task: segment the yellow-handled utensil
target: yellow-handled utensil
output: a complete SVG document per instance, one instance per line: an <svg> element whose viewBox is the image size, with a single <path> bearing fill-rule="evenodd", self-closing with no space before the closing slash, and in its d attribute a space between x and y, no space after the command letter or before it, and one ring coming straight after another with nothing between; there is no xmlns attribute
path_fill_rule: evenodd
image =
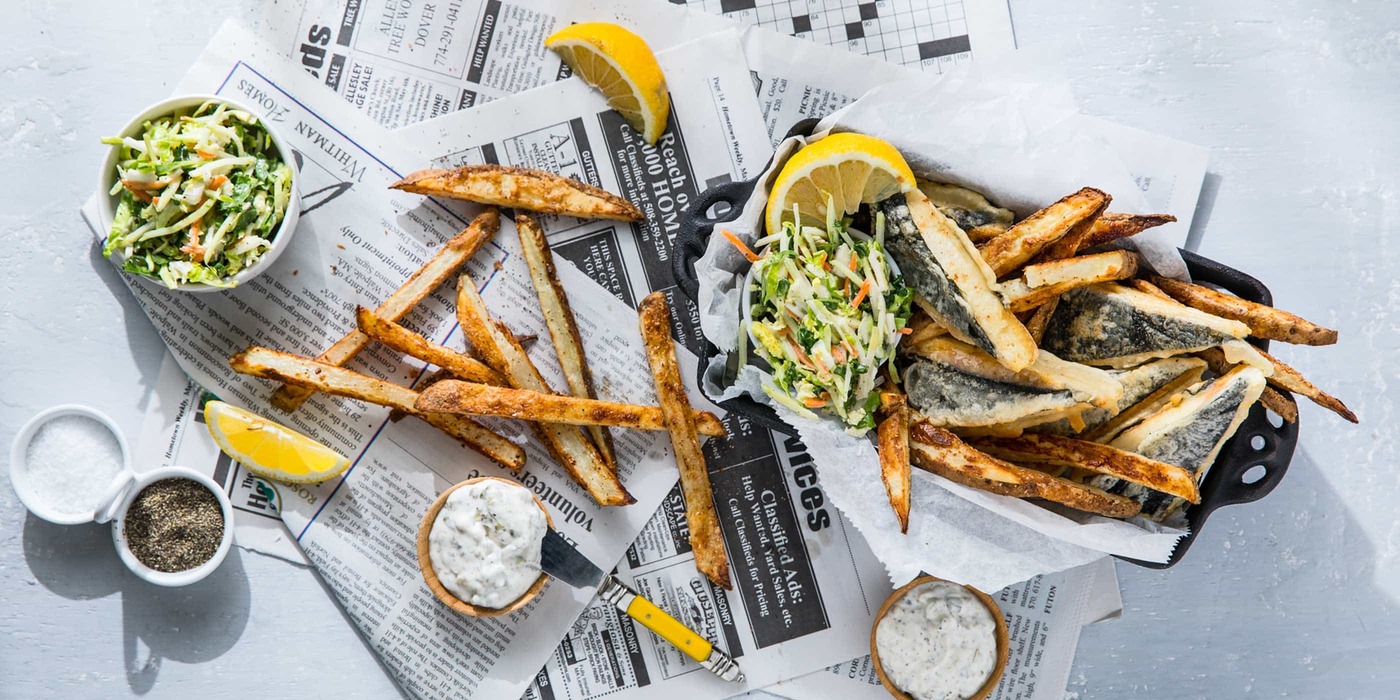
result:
<svg viewBox="0 0 1400 700"><path fill-rule="evenodd" d="M599 596L651 631L675 646L723 680L742 682L746 679L737 663L707 640L612 576L606 574L552 528L547 531L543 542L541 568L548 575L575 587L596 590Z"/></svg>

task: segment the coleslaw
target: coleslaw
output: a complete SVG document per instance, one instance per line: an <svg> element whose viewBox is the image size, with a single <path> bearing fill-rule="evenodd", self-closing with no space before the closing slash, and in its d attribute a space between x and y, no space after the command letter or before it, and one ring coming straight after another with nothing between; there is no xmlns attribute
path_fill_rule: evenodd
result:
<svg viewBox="0 0 1400 700"><path fill-rule="evenodd" d="M815 409L838 415L852 435L862 435L876 424L874 415L879 403L879 368L893 356L900 335L909 333L905 327L911 313L912 293L890 267L884 248L884 214L875 214L873 237L850 227L850 219L836 219L834 206L830 206L825 229L786 222L780 232L757 240L754 247L767 250L760 257L728 231L721 232L753 261L748 332L756 342L755 353L772 365L772 382L764 385L764 391L781 404L806 417L816 418Z"/></svg>
<svg viewBox="0 0 1400 700"><path fill-rule="evenodd" d="M117 181L108 194L120 196L102 255L120 255L124 271L157 279L171 289L190 282L231 288L233 276L257 262L271 247L291 198L293 169L281 159L268 131L253 114L213 100L197 107L146 122L139 137L108 137L101 141L118 148Z"/></svg>

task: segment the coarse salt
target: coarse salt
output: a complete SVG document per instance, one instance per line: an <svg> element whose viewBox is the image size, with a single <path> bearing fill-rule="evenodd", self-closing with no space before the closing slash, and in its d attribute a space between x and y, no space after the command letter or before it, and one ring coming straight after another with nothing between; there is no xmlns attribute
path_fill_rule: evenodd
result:
<svg viewBox="0 0 1400 700"><path fill-rule="evenodd" d="M79 415L64 415L45 422L35 434L26 451L25 468L28 485L33 495L50 508L66 515L91 514L96 510L105 491L123 467L123 456L119 443L107 426L93 419Z"/></svg>

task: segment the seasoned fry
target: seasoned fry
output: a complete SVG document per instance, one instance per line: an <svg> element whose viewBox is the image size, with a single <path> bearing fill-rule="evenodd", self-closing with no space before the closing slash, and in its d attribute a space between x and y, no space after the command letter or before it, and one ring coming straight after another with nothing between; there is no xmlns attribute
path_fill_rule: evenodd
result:
<svg viewBox="0 0 1400 700"><path fill-rule="evenodd" d="M432 258L376 309L376 314L385 320L397 322L452 275L495 235L499 227L499 212L493 208L488 208L475 218L468 227L442 246ZM358 329L352 331L317 356L317 361L334 366L341 366L347 363L370 342L370 338ZM270 403L283 411L292 412L301 406L315 391L309 387L288 385L279 388L271 397Z"/></svg>
<svg viewBox="0 0 1400 700"><path fill-rule="evenodd" d="M1260 396L1260 403L1266 408L1279 415L1286 423L1296 423L1298 416L1297 404L1290 394L1276 389L1270 386L1266 386Z"/></svg>
<svg viewBox="0 0 1400 700"><path fill-rule="evenodd" d="M438 366L456 376L469 381L502 386L507 383L504 377L483 363L451 349L434 343L406 328L384 319L365 307L358 307L356 315L358 327L363 333L397 351Z"/></svg>
<svg viewBox="0 0 1400 700"><path fill-rule="evenodd" d="M448 379L434 384L421 392L415 404L420 411L492 416L586 426L613 426L637 430L660 431L669 429L659 407L594 400L487 385ZM726 436L727 431L716 415L705 411L693 411L698 433L709 436Z"/></svg>
<svg viewBox="0 0 1400 700"><path fill-rule="evenodd" d="M1017 462L1025 461L1084 469L1096 473L1110 476L1182 498L1192 503L1199 503L1200 498L1198 488L1191 473L1180 467L1147 458L1100 444L1051 435L1026 434L1016 438L985 437L968 440L972 446L1001 459Z"/></svg>
<svg viewBox="0 0 1400 700"><path fill-rule="evenodd" d="M1067 234L1054 241L1038 254L1030 260L1030 264L1043 264L1069 258L1077 255L1079 251L1087 247L1086 242L1098 218L1108 206L1106 201L1104 206L1095 212L1091 212L1088 216L1074 225Z"/></svg>
<svg viewBox="0 0 1400 700"><path fill-rule="evenodd" d="M1139 291L1159 298L1166 301L1176 302L1177 301L1156 286L1146 280L1139 279L1126 280L1125 284Z"/></svg>
<svg viewBox="0 0 1400 700"><path fill-rule="evenodd" d="M885 415L878 427L878 451L882 478L892 507L900 525L901 533L907 534L909 521L911 478L909 442L909 413L904 395L886 392L882 394L881 399Z"/></svg>
<svg viewBox="0 0 1400 700"><path fill-rule="evenodd" d="M1249 326L1251 334L1257 337L1289 343L1320 346L1337 343L1337 331L1322 327L1295 315L1269 306L1252 302L1202 286L1159 276L1150 276L1150 281L1178 301L1193 308L1225 318L1240 321Z"/></svg>
<svg viewBox="0 0 1400 700"><path fill-rule="evenodd" d="M581 336L566 293L558 279L551 251L537 222L526 214L516 214L515 221L523 252L556 353L571 395L583 399L596 399L597 395L587 362ZM611 434L602 425L591 425L588 432L605 463L614 471L618 468Z"/></svg>
<svg viewBox="0 0 1400 700"><path fill-rule="evenodd" d="M1111 212L1104 212L1098 217L1083 243L1082 248L1091 248L1135 235L1145 230L1176 221L1176 216L1165 214L1154 214L1142 215Z"/></svg>
<svg viewBox="0 0 1400 700"><path fill-rule="evenodd" d="M1333 412L1352 423L1358 423L1359 419L1343 402L1320 389L1305 378L1300 372L1269 354L1256 348L1256 352L1272 366L1273 372L1265 378L1271 387L1307 397L1316 404ZM1279 392L1266 389L1261 399L1262 403L1289 422L1296 421L1296 404L1286 399ZM1198 353L1218 375L1229 371L1234 363L1228 361L1224 352L1218 348L1212 348Z"/></svg>
<svg viewBox="0 0 1400 700"><path fill-rule="evenodd" d="M548 214L559 214L583 218L640 221L644 219L642 212L634 205L621 197L571 178L539 170L490 164L464 166L450 170L430 169L418 171L393 184L391 188L424 195L467 200L500 207L517 208Z"/></svg>
<svg viewBox="0 0 1400 700"><path fill-rule="evenodd" d="M411 389L322 362L253 345L230 358L230 366L239 373L280 381L292 385L385 406L420 418L491 459L511 469L520 469L525 463L525 453L520 447L476 422L464 417L438 413L421 412L414 407L418 395Z"/></svg>
<svg viewBox="0 0 1400 700"><path fill-rule="evenodd" d="M1038 307L1026 324L1027 329L1038 347L1044 338L1045 330L1059 303L1059 296L1057 295Z"/></svg>
<svg viewBox="0 0 1400 700"><path fill-rule="evenodd" d="M663 415L668 426L679 472L685 502L690 541L697 569L712 582L726 589L731 589L729 567L711 491L708 470L698 439L692 409L680 376L671 332L670 313L663 292L653 292L642 300L638 307L641 333Z"/></svg>
<svg viewBox="0 0 1400 700"><path fill-rule="evenodd" d="M1075 225L1103 210L1111 199L1105 192L1091 188L1084 188L1035 213L979 247L979 251L998 278L1004 277L1034 257L1052 243L1067 235Z"/></svg>
<svg viewBox="0 0 1400 700"><path fill-rule="evenodd" d="M1024 267L1023 277L1002 283L1002 293L1010 309L1016 313L1032 310L1045 304L1072 289L1102 282L1115 281L1128 278L1135 274L1138 268L1138 259L1136 254L1129 251L1112 251L1103 253L1071 258Z"/></svg>
<svg viewBox="0 0 1400 700"><path fill-rule="evenodd" d="M469 274L463 273L459 279L457 302L458 319L465 335L484 362L503 375L514 388L543 393L553 393L523 349L505 326L491 317ZM604 464L596 449L578 426L556 423L534 423L532 427L558 464L562 467L602 506L624 505L636 502L619 481L617 475Z"/></svg>
<svg viewBox="0 0 1400 700"><path fill-rule="evenodd" d="M958 185L917 180L917 185L933 205L960 227L972 242L983 242L1003 233L1014 223L1014 211L993 205L983 194Z"/></svg>
<svg viewBox="0 0 1400 700"><path fill-rule="evenodd" d="M1023 498L1042 498L1085 511L1118 518L1129 517L1140 513L1141 505L1131 499L1050 475L1041 471L1018 466L985 454L965 444L950 431L932 425L926 421L917 421L910 427L911 453L916 466L964 485L998 494Z"/></svg>

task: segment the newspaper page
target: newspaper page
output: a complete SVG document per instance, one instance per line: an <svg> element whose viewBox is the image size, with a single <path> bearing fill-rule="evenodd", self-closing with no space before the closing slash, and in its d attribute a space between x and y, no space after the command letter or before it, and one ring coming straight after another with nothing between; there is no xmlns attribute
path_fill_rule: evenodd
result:
<svg viewBox="0 0 1400 700"><path fill-rule="evenodd" d="M358 0L269 0L263 7L264 38L317 79L385 126L396 127L466 108L570 76L555 54L543 48L543 39L572 22L617 21L639 33L656 51L730 26L769 34L796 35L836 45L835 52L861 54L937 73L978 56L993 55L1015 48L1006 0L811 0L801 3L778 0L703 0L687 3L701 13L661 0L604 1L600 0L402 0L371 4ZM826 32L840 32L841 41L828 41ZM803 7L802 12L788 11L789 5Z"/></svg>
<svg viewBox="0 0 1400 700"><path fill-rule="evenodd" d="M991 698L995 700L1059 700L1063 698L1074 654L1083 627L1119 613L1123 609L1112 559L1104 558L1093 563L1056 573L1037 576L1025 582L1010 586L991 596L1002 610L1009 636L1009 657L1003 676ZM805 700L852 699L882 700L889 697L876 674L869 654L794 680L780 683L766 690L781 695Z"/></svg>
<svg viewBox="0 0 1400 700"><path fill-rule="evenodd" d="M683 493L674 488L617 566L623 580L727 650L744 666L747 685L722 684L678 651L604 604L595 603L583 613L545 666L527 698L647 698L663 692L678 698L717 698L806 673L864 651L872 615L891 587L863 540L829 506L804 447L796 440L761 429L737 415L726 415L730 438L708 440L705 450L735 588L726 594L697 575L689 549ZM679 341L693 354L701 350L695 305L679 292L671 269L679 212L706 187L754 176L771 150L736 33L729 29L661 53L663 69L673 60L706 65L706 81L686 84L667 70L675 111L656 161L632 159L636 144L599 96L577 81L561 83L401 129L396 133L444 166L484 162L549 169L624 192L649 215L634 225L543 216L542 223L555 253L630 306L647 293L660 290L671 300ZM708 104L713 118L687 119Z"/></svg>
<svg viewBox="0 0 1400 700"><path fill-rule="evenodd" d="M665 434L618 431L619 475L637 503L627 508L599 509L519 426L499 421L490 425L526 448L530 463L519 472L508 472L414 418L392 423L384 408L319 395L281 420L352 457L352 467L344 476L315 487L281 491L282 518L360 631L407 693L420 697L517 697L524 692L592 595L553 584L522 610L496 619L465 618L439 604L423 584L414 553L414 538L426 505L446 486L481 474L514 478L541 497L553 513L557 528L595 562L618 562L677 481ZM227 357L253 343L311 356L351 328L355 305L374 306L424 262L433 249L467 225L463 216L424 198L388 190L387 186L424 161L366 118L354 112L236 25L226 25L177 89L181 91L236 95L254 104L297 152L306 203L295 241L265 276L215 296L172 292L129 278L131 289L188 375L223 400L264 413L272 385L230 372ZM632 310L609 294L579 294L573 300L595 375L611 396L637 403L656 403ZM545 334L511 224L506 220L498 237L467 266L492 311L519 333ZM439 289L403 321L440 344L459 345L448 289ZM374 345L349 365L351 369L410 386L427 369ZM550 382L562 385L549 343L536 342L529 351ZM583 290L595 284L569 266L560 267L564 287ZM747 75L736 85L723 85L725 93L747 95ZM683 81L684 68L671 65L672 76ZM681 361L693 377L694 358ZM628 153L657 153L634 145Z"/></svg>

